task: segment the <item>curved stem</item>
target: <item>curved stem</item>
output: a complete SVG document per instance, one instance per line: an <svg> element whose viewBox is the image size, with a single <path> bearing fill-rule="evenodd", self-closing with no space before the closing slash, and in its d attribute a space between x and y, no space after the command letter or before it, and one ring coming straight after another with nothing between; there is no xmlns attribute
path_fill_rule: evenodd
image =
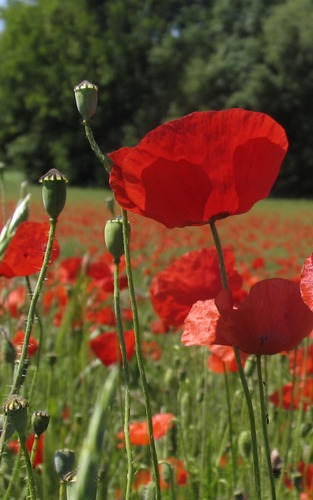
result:
<svg viewBox="0 0 313 500"><path fill-rule="evenodd" d="M211 221L210 223L210 227L214 242L217 251L222 284L224 288L229 288L227 272L226 271L225 263L223 254L221 242L219 236L215 223L215 221Z"/></svg>
<svg viewBox="0 0 313 500"><path fill-rule="evenodd" d="M35 288L32 297L29 308L26 322L25 335L24 341L21 354L19 361L19 365L14 378L10 393L10 396L18 391L25 361L27 356L27 351L28 347L35 315L36 311L36 306L45 277L48 267L52 250L54 238L56 230L57 220L53 219L50 219L50 227L49 231L48 240L45 252L43 262Z"/></svg>
<svg viewBox="0 0 313 500"><path fill-rule="evenodd" d="M267 430L267 418L268 420L265 404L264 392L263 383L261 361L261 356L257 354L256 360L257 358L257 366L258 380L260 400L261 414L262 426L266 457L267 464L270 481L272 500L276 500L276 495L274 479L271 462L269 442Z"/></svg>
<svg viewBox="0 0 313 500"><path fill-rule="evenodd" d="M154 476L156 484L156 499L161 500L160 477L158 465L158 461L153 433L152 414L149 394L141 348L140 328L133 279L130 254L129 233L127 216L127 212L123 209L122 211L123 233L126 267L128 282L128 286L133 317L133 322L135 338L137 363L144 396L145 405L149 436L150 450Z"/></svg>
<svg viewBox="0 0 313 500"><path fill-rule="evenodd" d="M128 500L131 498L133 473L132 450L131 448L129 422L130 424L130 376L126 348L125 339L123 331L122 319L121 318L119 284L119 267L120 259L114 261L114 307L117 325L117 329L122 359L122 363L125 389L124 412L124 431L127 459L127 481L125 499Z"/></svg>
<svg viewBox="0 0 313 500"><path fill-rule="evenodd" d="M86 136L89 142L91 148L107 172L108 173L110 173L111 169L110 161L109 160L107 156L103 154L95 140L94 137L92 129L90 125L90 121L86 120L83 121L83 122L85 129Z"/></svg>

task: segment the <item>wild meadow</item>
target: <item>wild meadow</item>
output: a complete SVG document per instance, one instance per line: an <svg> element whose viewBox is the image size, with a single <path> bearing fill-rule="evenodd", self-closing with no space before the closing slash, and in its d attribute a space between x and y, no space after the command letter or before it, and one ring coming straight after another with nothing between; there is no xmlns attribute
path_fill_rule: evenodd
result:
<svg viewBox="0 0 313 500"><path fill-rule="evenodd" d="M163 499L167 500L292 499L309 500L313 494L313 375L310 308L300 299L300 278L304 276L302 295L310 303L310 258L313 247L312 202L271 199L262 200L244 213L215 220L236 311L249 300L258 284L275 285L255 305L254 325L257 329L266 323L265 312L272 319L272 329L261 340L241 339L246 351L228 336L229 296L220 295L222 285L215 238L208 225L167 227L156 220L129 212L129 252L132 272L131 283L124 255L112 256L105 243L104 229L108 220L120 223L121 210L110 190L73 188L68 182L65 206L57 220L51 255L34 310L30 329L29 316L48 235L49 218L41 200L43 185L24 187L23 193L31 192L27 214L16 228L5 251L0 270L1 361L0 365L2 414L0 495L5 499L33 498L46 499ZM2 177L1 222L3 228L16 209L22 178L17 172L4 171ZM221 344L204 337L204 320L206 329L226 336ZM195 327L194 304L205 301L209 317L197 310L199 324ZM250 321L240 317L240 326L250 331ZM293 328L291 334L280 316ZM25 332L28 328L29 337L25 347ZM125 347L119 344L121 330Z"/></svg>

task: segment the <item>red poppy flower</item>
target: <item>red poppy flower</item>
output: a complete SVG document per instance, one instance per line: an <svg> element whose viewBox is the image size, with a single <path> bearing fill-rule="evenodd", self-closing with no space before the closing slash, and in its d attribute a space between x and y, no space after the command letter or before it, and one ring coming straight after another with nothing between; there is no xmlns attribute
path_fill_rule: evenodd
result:
<svg viewBox="0 0 313 500"><path fill-rule="evenodd" d="M292 408L297 410L300 406L305 411L312 407L313 401L313 379L307 379L301 381L294 386L292 382L287 383L272 394L269 399L274 405L280 407L280 406L286 410L290 410Z"/></svg>
<svg viewBox="0 0 313 500"><path fill-rule="evenodd" d="M41 268L48 239L49 227L49 223L44 223L30 222L26 221L19 225L14 236L7 247L4 257L0 264L0 275L9 278L16 276L27 276L37 273ZM50 261L53 262L59 255L60 249L56 239L54 243Z"/></svg>
<svg viewBox="0 0 313 500"><path fill-rule="evenodd" d="M249 294L239 305L237 309L232 309L228 306L224 296L227 291L223 290L222 299L218 296L214 305L213 301L199 302L194 305L185 321L185 327L182 340L185 345L206 345L215 344L236 346L243 352L251 354L273 354L291 350L298 344L310 333L313 327L313 314L301 299L299 285L292 281L280 278L274 278L261 281L252 287Z"/></svg>
<svg viewBox="0 0 313 500"><path fill-rule="evenodd" d="M173 425L174 415L170 413L161 413L153 416L152 421L153 433L154 439L158 440L159 439L166 435ZM131 444L141 446L145 446L150 444L149 436L148 427L147 421L141 421L139 422L134 422L130 424L130 438ZM120 431L117 436L119 440L124 440L124 432ZM125 444L121 444L118 446L122 446Z"/></svg>
<svg viewBox="0 0 313 500"><path fill-rule="evenodd" d="M103 364L107 366L121 361L121 356L119 344L116 332L108 332L97 336L89 341L89 344L97 358L100 359ZM135 343L134 332L131 330L124 332L126 346L127 358L130 359L133 357L135 349Z"/></svg>
<svg viewBox="0 0 313 500"><path fill-rule="evenodd" d="M12 342L16 349L18 356L20 356L25 336L25 335L24 331L18 331L12 340ZM27 357L31 357L37 352L39 345L37 341L34 337L30 336L27 352Z"/></svg>
<svg viewBox="0 0 313 500"><path fill-rule="evenodd" d="M152 281L150 289L150 294L153 307L166 326L178 326L182 325L192 306L196 301L214 298L222 288L218 258L216 249L213 247L190 252L182 256L161 272L156 275ZM242 283L242 279L238 273L234 270L235 259L232 251L229 247L224 250L224 257L230 285L233 291L240 290Z"/></svg>
<svg viewBox="0 0 313 500"><path fill-rule="evenodd" d="M289 369L292 374L294 371L296 376L305 378L305 377L313 374L313 344L308 345L303 348L298 348L289 353Z"/></svg>
<svg viewBox="0 0 313 500"><path fill-rule="evenodd" d="M35 468L43 464L44 452L44 433L39 436L37 451L34 460L33 467ZM19 451L20 444L18 440L14 440L9 443L8 442L8 447L13 453L17 454ZM32 448L35 436L36 435L32 434L30 435L29 435L26 442L26 446L29 453L31 453Z"/></svg>
<svg viewBox="0 0 313 500"><path fill-rule="evenodd" d="M313 254L305 260L301 273L300 288L302 298L306 305L313 311Z"/></svg>
<svg viewBox="0 0 313 500"><path fill-rule="evenodd" d="M177 485L184 486L187 482L188 474L182 461L174 457L170 457L165 460L173 468L174 476ZM136 474L133 485L133 490L137 490L141 487L147 485L151 482L151 475L149 469L140 469ZM160 478L160 486L162 490L166 489L171 485L163 478L164 474L168 474L168 466L162 462L159 466Z"/></svg>
<svg viewBox="0 0 313 500"><path fill-rule="evenodd" d="M209 346L209 349L211 354L208 359L208 368L215 373L234 372L238 371L238 366L237 364L233 347L229 346L215 345ZM244 364L248 355L244 353L240 353L242 364Z"/></svg>
<svg viewBox="0 0 313 500"><path fill-rule="evenodd" d="M231 109L223 111L212 111L196 112L162 125L147 134L137 146L132 148L122 148L110 154L113 166L110 176L110 184L118 203L127 210L159 221L169 228L199 225L205 224L212 220L246 212L258 201L266 197L276 179L288 146L286 135L282 127L266 114L238 109Z"/></svg>

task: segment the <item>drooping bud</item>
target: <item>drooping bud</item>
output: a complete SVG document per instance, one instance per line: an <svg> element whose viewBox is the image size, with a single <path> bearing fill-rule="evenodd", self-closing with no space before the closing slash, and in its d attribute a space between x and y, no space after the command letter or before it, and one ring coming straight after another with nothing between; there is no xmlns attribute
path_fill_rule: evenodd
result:
<svg viewBox="0 0 313 500"><path fill-rule="evenodd" d="M49 424L50 418L50 414L43 410L40 410L33 413L31 421L33 429L35 435L39 436L45 432Z"/></svg>
<svg viewBox="0 0 313 500"><path fill-rule="evenodd" d="M27 422L27 411L29 404L28 400L23 397L19 395L13 394L6 402L4 406L4 413L8 416L9 422L12 423L20 438L25 438L25 433Z"/></svg>
<svg viewBox="0 0 313 500"><path fill-rule="evenodd" d="M80 83L74 87L74 90L76 105L79 112L84 119L85 120L89 120L96 114L97 105L98 87L90 82L85 80Z"/></svg>
<svg viewBox="0 0 313 500"><path fill-rule="evenodd" d="M75 459L75 452L72 450L65 448L63 449L57 450L54 456L54 463L55 469L57 473L61 478L70 472L73 471L74 467Z"/></svg>
<svg viewBox="0 0 313 500"><path fill-rule="evenodd" d="M42 197L44 206L46 211L51 219L56 220L62 211L65 205L66 199L66 185L68 181L64 175L60 173L57 169L51 169L44 175L40 177L39 182L42 183Z"/></svg>
<svg viewBox="0 0 313 500"><path fill-rule="evenodd" d="M251 435L249 431L242 431L239 436L238 441L238 449L241 456L246 459L249 459L251 452L252 446L251 439Z"/></svg>
<svg viewBox="0 0 313 500"><path fill-rule="evenodd" d="M124 252L123 229L123 225L122 220L119 216L114 219L110 220L106 223L104 232L105 242L107 248L114 258L115 261L119 261ZM130 232L130 226L128 222L128 232Z"/></svg>

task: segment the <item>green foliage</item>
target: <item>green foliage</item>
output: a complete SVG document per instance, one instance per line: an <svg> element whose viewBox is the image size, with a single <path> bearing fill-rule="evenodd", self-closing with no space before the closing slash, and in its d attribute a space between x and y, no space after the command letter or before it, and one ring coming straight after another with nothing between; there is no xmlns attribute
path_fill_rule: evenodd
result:
<svg viewBox="0 0 313 500"><path fill-rule="evenodd" d="M214 109L240 106L269 113L285 127L291 144L281 177L275 189L276 194L310 196L313 191L312 116L312 33L313 8L311 0L193 0L147 1L143 3L138 0L79 0L75 2L56 0L40 0L25 3L11 0L1 13L6 27L0 35L0 111L2 120L0 132L0 154L3 160L26 172L30 180L38 179L48 168L58 168L75 184L104 184L108 181L89 149L74 102L73 87L85 78L99 86L99 102L93 125L94 133L101 148L106 152L124 145L133 145L149 130L166 120L200 109Z"/></svg>

